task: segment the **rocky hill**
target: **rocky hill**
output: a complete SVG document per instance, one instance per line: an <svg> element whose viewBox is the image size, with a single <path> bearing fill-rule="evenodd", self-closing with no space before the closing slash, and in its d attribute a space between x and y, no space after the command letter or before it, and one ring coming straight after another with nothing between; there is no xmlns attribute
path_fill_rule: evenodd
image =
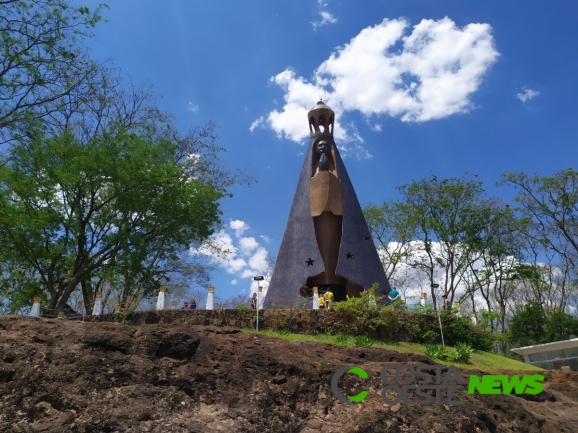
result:
<svg viewBox="0 0 578 433"><path fill-rule="evenodd" d="M228 328L197 326L182 324L129 325L8 316L0 316L0 432L391 432L578 432L578 373L548 372L542 393L536 396L458 394L462 405L387 405L382 401L380 372L385 363L435 364L426 356L362 347L349 348L313 343L296 343ZM337 370L347 365L360 366L370 375L362 384L370 393L362 403L347 404L339 402L331 392L331 378ZM343 386L354 391L360 386L348 375ZM459 370L463 380L481 371Z"/></svg>

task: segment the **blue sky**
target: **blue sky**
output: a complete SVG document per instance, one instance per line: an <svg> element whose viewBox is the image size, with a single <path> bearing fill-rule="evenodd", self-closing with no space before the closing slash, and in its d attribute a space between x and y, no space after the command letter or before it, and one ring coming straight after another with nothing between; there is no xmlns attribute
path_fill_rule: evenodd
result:
<svg viewBox="0 0 578 433"><path fill-rule="evenodd" d="M550 174L570 166L577 158L578 118L578 3L574 1L362 1L232 1L116 0L104 14L108 22L97 25L95 38L89 42L96 60L112 59L135 84L152 84L161 108L174 114L182 132L213 119L221 127L218 131L227 166L247 169L258 181L250 187L239 187L222 204L224 228L215 238L233 250L228 261L222 261L211 281L219 298L249 293L252 275L268 273L267 258L277 254L294 194L309 128L305 114L321 96L337 113L336 139L361 204L395 198L397 186L434 174L443 179L472 172L482 179L489 194L511 198L513 191L495 185L503 171ZM93 7L99 2L79 2Z"/></svg>

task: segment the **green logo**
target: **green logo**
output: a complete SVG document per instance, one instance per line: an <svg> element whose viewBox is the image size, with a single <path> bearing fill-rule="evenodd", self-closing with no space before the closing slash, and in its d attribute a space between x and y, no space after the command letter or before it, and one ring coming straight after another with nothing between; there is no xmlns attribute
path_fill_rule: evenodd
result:
<svg viewBox="0 0 578 433"><path fill-rule="evenodd" d="M347 403L355 402L355 403L363 401L368 395L368 391L364 390L354 396L345 396L339 391L338 386L338 382L341 377L345 374L354 374L364 379L368 379L368 374L361 367L356 367L350 368L349 365L338 370L333 376L331 383L331 387L334 394L338 400Z"/></svg>
<svg viewBox="0 0 578 433"><path fill-rule="evenodd" d="M506 375L483 375L481 379L477 376L471 375L468 386L468 394L474 394L475 389L480 394L511 394L513 390L517 394L527 394L536 395L543 391L543 385L544 375L524 375L521 379L518 375L510 378Z"/></svg>

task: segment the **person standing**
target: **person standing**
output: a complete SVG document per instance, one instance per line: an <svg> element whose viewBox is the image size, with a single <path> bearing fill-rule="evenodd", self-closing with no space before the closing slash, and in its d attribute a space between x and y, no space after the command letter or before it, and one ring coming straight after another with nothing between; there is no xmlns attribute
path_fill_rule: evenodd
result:
<svg viewBox="0 0 578 433"><path fill-rule="evenodd" d="M445 293L443 296L442 294L443 310L447 310L450 309L451 305L449 299L448 301L447 296Z"/></svg>
<svg viewBox="0 0 578 433"><path fill-rule="evenodd" d="M197 306L196 301L194 298L192 298L188 308L191 309L196 309Z"/></svg>
<svg viewBox="0 0 578 433"><path fill-rule="evenodd" d="M329 290L325 292L324 296L325 306L327 310L330 310L331 304L333 300L334 295L333 294L331 291L332 290Z"/></svg>
<svg viewBox="0 0 578 433"><path fill-rule="evenodd" d="M251 299L251 308L254 310L258 309L257 308L257 295L256 291L253 295Z"/></svg>

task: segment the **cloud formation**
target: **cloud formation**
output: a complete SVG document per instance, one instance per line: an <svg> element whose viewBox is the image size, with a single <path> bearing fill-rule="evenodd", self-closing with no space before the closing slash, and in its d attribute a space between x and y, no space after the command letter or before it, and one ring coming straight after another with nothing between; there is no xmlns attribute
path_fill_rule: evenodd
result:
<svg viewBox="0 0 578 433"><path fill-rule="evenodd" d="M318 13L321 15L321 21L319 21L311 22L314 31L317 31L317 28L321 27L325 25L332 24L336 23L339 20L333 16L330 12L326 11L322 11ZM322 5L326 7L327 4Z"/></svg>
<svg viewBox="0 0 578 433"><path fill-rule="evenodd" d="M188 102L188 110L193 112L197 112L199 108L199 106L191 102Z"/></svg>
<svg viewBox="0 0 578 433"><path fill-rule="evenodd" d="M264 121L264 117L262 116L261 116L253 122L249 128L249 129L251 133L253 132L255 128L259 127Z"/></svg>
<svg viewBox="0 0 578 433"><path fill-rule="evenodd" d="M247 236L242 236L246 231L250 229L249 225L245 222L241 220L230 220L229 226L212 235L200 248L191 250L191 254L201 254L210 257L211 261L222 267L227 273L235 275L236 278L229 283L233 285L238 284L237 278L244 279L250 279L249 287L251 291L256 290L253 286L252 278L257 275L267 276L266 280L259 283L263 287L265 293L268 286L268 280L271 273L271 267L267 249L260 244L255 237ZM264 235L259 236L263 241L268 242L269 238Z"/></svg>
<svg viewBox="0 0 578 433"><path fill-rule="evenodd" d="M528 88L524 88L522 93L517 93L517 98L523 102L525 102L535 97L540 95L540 92Z"/></svg>
<svg viewBox="0 0 578 433"><path fill-rule="evenodd" d="M469 96L478 89L484 75L499 55L495 48L490 25L475 23L460 28L448 17L437 21L424 19L408 34L409 22L405 19L383 20L380 24L364 29L346 45L339 47L315 70L311 81L299 76L290 67L269 80L283 89L285 103L281 111L273 110L266 116L266 124L279 136L301 143L308 135L308 129L303 126L308 110L314 106L320 96L336 112L335 136L338 141L360 141L360 137L351 126L344 126L344 116L347 112L358 111L368 118L383 115L400 118L403 122L422 122L445 117L457 113L464 113L474 108Z"/></svg>

